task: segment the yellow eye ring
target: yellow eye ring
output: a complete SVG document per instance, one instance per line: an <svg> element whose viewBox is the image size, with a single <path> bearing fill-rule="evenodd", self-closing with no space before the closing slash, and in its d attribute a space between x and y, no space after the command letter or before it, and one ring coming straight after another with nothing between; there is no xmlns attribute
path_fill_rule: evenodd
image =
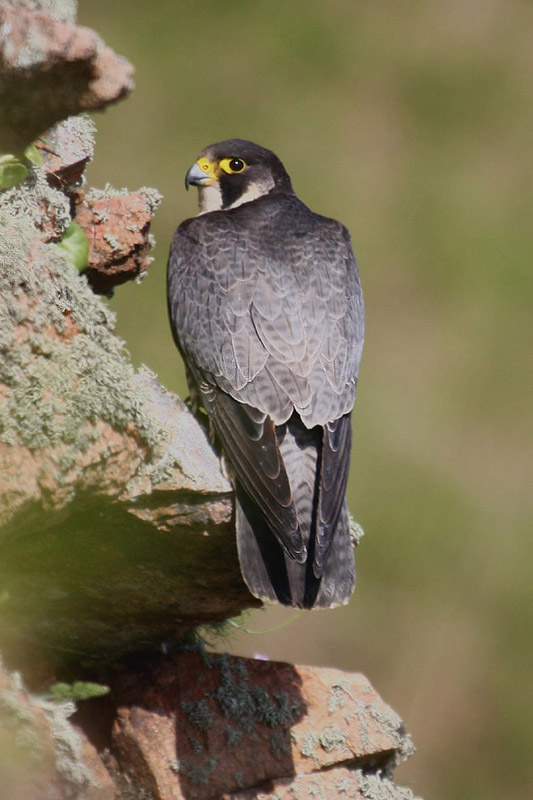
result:
<svg viewBox="0 0 533 800"><path fill-rule="evenodd" d="M234 157L232 158L228 158L222 159L219 163L220 168L229 174L235 174L242 173L246 169L247 165L242 158Z"/></svg>

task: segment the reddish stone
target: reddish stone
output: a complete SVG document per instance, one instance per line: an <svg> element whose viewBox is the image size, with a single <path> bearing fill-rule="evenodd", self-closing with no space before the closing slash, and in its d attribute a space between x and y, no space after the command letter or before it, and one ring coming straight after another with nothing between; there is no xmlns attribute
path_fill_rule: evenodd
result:
<svg viewBox="0 0 533 800"><path fill-rule="evenodd" d="M362 675L342 673L336 670L294 666L281 663L221 656L185 653L149 664L141 670L123 675L114 690L118 713L113 732L113 742L122 770L135 777L136 784L160 800L174 800L193 797L208 800L258 787L268 788L269 783L309 774L318 782L330 780L321 770L350 763L350 770L364 766L385 767L409 752L409 741L397 716L379 697Z"/></svg>
<svg viewBox="0 0 533 800"><path fill-rule="evenodd" d="M76 207L75 221L84 229L89 241L89 261L86 273L93 290L98 293L105 293L114 287L134 278L147 269L153 260L148 254L151 245L148 236L151 218L157 199L157 194L140 190L135 192L106 195L93 199L89 198Z"/></svg>
<svg viewBox="0 0 533 800"><path fill-rule="evenodd" d="M93 155L93 146L82 126L88 127L84 118L72 118L44 133L43 139L37 140L36 145L43 159L43 164L49 184L54 188L64 190L80 181L86 165Z"/></svg>
<svg viewBox="0 0 533 800"><path fill-rule="evenodd" d="M0 28L10 33L0 38L0 68L4 75L0 87L0 106L11 111L4 117L0 137L0 151L10 153L18 153L56 122L83 111L100 109L126 96L133 87L133 66L104 45L98 34L88 28L51 19L46 13L16 7L9 4L0 4Z"/></svg>

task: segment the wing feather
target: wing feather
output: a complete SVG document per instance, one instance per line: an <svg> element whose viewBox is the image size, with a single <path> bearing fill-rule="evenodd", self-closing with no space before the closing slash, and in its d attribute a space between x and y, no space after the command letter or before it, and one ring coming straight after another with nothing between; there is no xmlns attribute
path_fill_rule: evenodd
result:
<svg viewBox="0 0 533 800"><path fill-rule="evenodd" d="M343 507L349 470L351 447L351 415L347 414L324 426L320 469L318 503L317 525L314 560L314 570L317 577L321 574L330 551Z"/></svg>
<svg viewBox="0 0 533 800"><path fill-rule="evenodd" d="M243 488L259 509L266 523L291 558L302 563L306 560L307 553L302 537L292 497L291 487L279 449L274 423L267 416L262 423L256 420L254 410L248 414L248 407L235 401L225 393L215 389L207 403L210 416L225 453Z"/></svg>

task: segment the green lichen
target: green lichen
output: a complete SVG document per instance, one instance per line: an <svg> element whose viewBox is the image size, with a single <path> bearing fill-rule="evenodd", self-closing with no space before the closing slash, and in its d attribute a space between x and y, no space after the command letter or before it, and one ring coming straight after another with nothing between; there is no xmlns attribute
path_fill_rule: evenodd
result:
<svg viewBox="0 0 533 800"><path fill-rule="evenodd" d="M76 0L19 0L18 5L25 8L35 10L45 11L52 19L63 22L75 22L77 11L77 4Z"/></svg>
<svg viewBox="0 0 533 800"><path fill-rule="evenodd" d="M235 729L230 726L228 726L225 731L225 735L226 743L229 747L233 747L239 744L245 733L241 730Z"/></svg>
<svg viewBox="0 0 533 800"><path fill-rule="evenodd" d="M319 744L318 736L312 732L308 732L304 737L300 746L300 752L302 756L312 758L314 761L316 757L316 750Z"/></svg>
<svg viewBox="0 0 533 800"><path fill-rule="evenodd" d="M321 784L317 781L312 783L308 786L307 793L309 800L327 800L324 790Z"/></svg>
<svg viewBox="0 0 533 800"><path fill-rule="evenodd" d="M218 657L216 662L221 674L221 681L213 696L225 716L239 722L243 729L247 732L251 732L257 723L265 724L272 728L280 727L287 728L299 718L301 711L300 703L290 700L284 693L278 692L270 694L265 690L252 685L246 665L240 661L231 661L225 654Z"/></svg>
<svg viewBox="0 0 533 800"><path fill-rule="evenodd" d="M181 759L175 763L175 766L171 767L175 772L185 777L192 784L200 786L209 784L210 777L216 769L218 763L216 759L206 756L200 761L195 761L188 759Z"/></svg>
<svg viewBox="0 0 533 800"><path fill-rule="evenodd" d="M24 219L33 223L33 231L40 230L44 217L54 221L54 227L61 234L67 229L71 222L70 201L63 193L49 186L44 168L29 164L27 168L27 177L23 182L5 191L0 194L0 217L2 217L2 238L8 238L4 224L8 229L10 222ZM11 250L16 250L18 242L11 241ZM9 242L2 242L2 250L5 245L9 248Z"/></svg>
<svg viewBox="0 0 533 800"><path fill-rule="evenodd" d="M98 786L93 779L90 771L83 761L83 741L81 736L71 724L68 719L76 710L75 702L69 701L57 703L39 699L36 703L47 715L56 755L56 769L66 796L81 799L91 787Z"/></svg>
<svg viewBox="0 0 533 800"><path fill-rule="evenodd" d="M115 251L119 251L121 247L121 243L117 236L110 234L104 234L103 238L111 247Z"/></svg>
<svg viewBox="0 0 533 800"><path fill-rule="evenodd" d="M266 690L260 688L252 690L257 711L257 717L259 721L271 727L284 726L290 726L300 715L300 711L301 707L299 702L290 700L287 695L280 692L273 692L271 696Z"/></svg>
<svg viewBox="0 0 533 800"><path fill-rule="evenodd" d="M359 794L367 800L416 800L411 791L405 787L394 785L388 774L379 774L366 773L361 770L354 770L353 775L353 779L355 784L354 788L358 790Z"/></svg>
<svg viewBox="0 0 533 800"><path fill-rule="evenodd" d="M67 118L49 131L46 137L53 147L55 140L55 131L60 128L68 133L71 138L80 145L82 151L91 159L94 153L96 126L91 117L86 114L80 114Z"/></svg>
<svg viewBox="0 0 533 800"><path fill-rule="evenodd" d="M98 200L108 199L113 197L124 196L130 193L128 189L126 188L117 189L109 184L106 184L103 189L93 187L87 191L86 198L87 203L91 204L100 201Z"/></svg>
<svg viewBox="0 0 533 800"><path fill-rule="evenodd" d="M344 749L345 743L348 735L347 731L342 732L337 725L331 725L323 729L319 734L318 738L320 745L325 752L331 752L338 749Z"/></svg>
<svg viewBox="0 0 533 800"><path fill-rule="evenodd" d="M396 712L391 708L387 706L383 711L371 703L369 710L372 717L393 743L395 750L393 762L390 766L395 766L414 755L415 749L411 736L406 733L402 720Z"/></svg>
<svg viewBox="0 0 533 800"><path fill-rule="evenodd" d="M364 535L364 531L362 527L350 514L349 517L349 530L351 539L354 546L358 546L361 540Z"/></svg>
<svg viewBox="0 0 533 800"><path fill-rule="evenodd" d="M58 246L36 242L31 216L13 216L2 200L0 204L0 226L3 231L0 260L0 381L7 389L0 406L0 440L12 444L16 442L33 449L63 445L56 466L55 480L59 483L82 452L86 451L98 435L95 423L101 419L120 432L133 422L148 445L154 447L165 438L164 432L146 411L143 394L134 381L134 371L123 342L114 335L114 315L101 300L94 295L84 278L79 276ZM59 338L73 322L80 332L70 338ZM54 330L59 336L50 335Z"/></svg>
<svg viewBox="0 0 533 800"><path fill-rule="evenodd" d="M240 789L245 788L243 778L244 778L243 773L242 771L238 771L233 773L233 778L236 784Z"/></svg>
<svg viewBox="0 0 533 800"><path fill-rule="evenodd" d="M48 722L48 730L53 742L58 783L62 788L65 797L81 800L91 787L97 786L82 758L83 741L81 737L70 723L69 718L76 710L75 703L69 702L54 703L28 693L24 688L18 674L5 674L9 680L0 690L0 733L7 733L9 737L9 745L13 758L25 765L28 770L36 770L43 757L49 758L40 741L47 742L42 730L42 711L46 717Z"/></svg>
<svg viewBox="0 0 533 800"><path fill-rule="evenodd" d="M366 704L359 699L355 698L350 689L350 683L346 680L341 680L332 686L328 694L328 713L331 715L339 712L348 724L357 716L362 738L363 742L368 742L367 731L368 727L367 723ZM362 693L372 693L373 691L369 683L360 689Z"/></svg>
<svg viewBox="0 0 533 800"><path fill-rule="evenodd" d="M290 752L290 728L301 716L301 705L289 695L279 691L270 692L253 684L247 665L241 660L234 659L225 654L220 655L207 653L202 647L200 652L207 669L215 669L219 671L220 678L217 688L209 692L199 701L185 701L179 704L192 726L205 732L215 720L208 703L214 702L228 722L224 731L225 741L228 748L237 747L244 737L253 738L257 733L256 725L267 726L271 731L269 746L271 753L278 759L286 757ZM180 761L180 774L184 775L192 782L198 783L199 777L206 774L207 763L205 758ZM193 752L200 752L188 738ZM201 686L202 676L200 672L197 683Z"/></svg>
<svg viewBox="0 0 533 800"><path fill-rule="evenodd" d="M189 736L188 738L191 748L194 753L198 755L204 753L204 747L198 738Z"/></svg>
<svg viewBox="0 0 533 800"><path fill-rule="evenodd" d="M150 214L153 215L160 203L163 197L157 190L151 187L141 187L137 192L143 196L147 203ZM151 246L153 242L151 235L149 236Z"/></svg>
<svg viewBox="0 0 533 800"><path fill-rule="evenodd" d="M276 730L271 737L270 747L271 753L278 759L285 755L290 754L290 738L286 730Z"/></svg>
<svg viewBox="0 0 533 800"><path fill-rule="evenodd" d="M206 730L213 725L213 715L205 699L198 701L183 701L180 703L180 707L187 716L192 725L193 725L200 730Z"/></svg>
<svg viewBox="0 0 533 800"><path fill-rule="evenodd" d="M7 734L14 752L28 764L38 764L42 757L42 751L38 736L34 727L34 718L28 706L22 704L20 698L23 690L22 683L17 673L11 676L11 686L0 689L0 732Z"/></svg>

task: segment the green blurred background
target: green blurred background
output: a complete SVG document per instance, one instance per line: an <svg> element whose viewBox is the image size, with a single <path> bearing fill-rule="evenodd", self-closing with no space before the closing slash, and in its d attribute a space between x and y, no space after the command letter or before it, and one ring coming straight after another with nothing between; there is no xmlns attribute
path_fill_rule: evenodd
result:
<svg viewBox="0 0 533 800"><path fill-rule="evenodd" d="M367 533L357 554L360 583L348 608L304 615L283 630L262 636L240 633L222 644L232 652L362 671L404 719L419 751L396 775L425 798L503 800L533 797L531 758L533 600L530 539L533 526L531 363L533 108L533 4L518 0L349 1L231 0L155 0L149 4L114 0L80 0L79 21L98 30L109 45L135 63L137 88L131 98L95 118L99 129L95 161L88 173L90 185L155 186L166 196L152 227L157 239L154 264L145 283L119 288L111 304L136 364L146 363L172 389L186 395L183 371L171 340L166 317L164 276L170 236L179 220L196 213L196 195L183 191L184 174L204 145L228 137L250 138L274 150L284 161L300 197L315 211L341 219L351 231L365 289L368 316L367 339L355 416L355 443L349 490L350 508ZM289 617L292 612L274 609L250 614L249 628L264 629Z"/></svg>

